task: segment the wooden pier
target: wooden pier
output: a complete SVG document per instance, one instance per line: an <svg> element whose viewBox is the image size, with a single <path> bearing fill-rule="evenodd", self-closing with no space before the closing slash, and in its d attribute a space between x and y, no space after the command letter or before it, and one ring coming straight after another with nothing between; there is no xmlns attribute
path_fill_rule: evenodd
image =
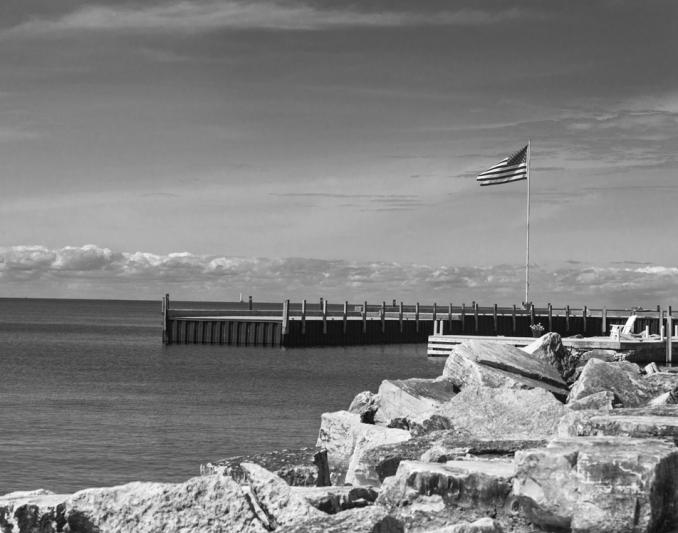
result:
<svg viewBox="0 0 678 533"><path fill-rule="evenodd" d="M289 347L408 343L425 343L432 331L436 314L431 306L424 308L418 304L412 306L378 304L329 304L326 300L313 304L307 302L291 303L287 300L280 304L243 302L222 304L211 308L171 308L167 294L163 300L163 343L168 344L215 344L249 346L284 346Z"/></svg>
<svg viewBox="0 0 678 533"><path fill-rule="evenodd" d="M163 326L163 344L210 344L252 346L284 346L288 347L407 343L426 343L432 334L441 335L505 337L528 338L532 336L531 325L541 323L545 332L554 331L565 337L580 335L584 337L607 336L612 324L624 324L629 315L634 312L640 316L635 325L637 332L646 331L651 335L673 333L671 308L654 310L589 308L585 306L577 308L568 306L556 308L549 304L542 308L502 307L495 305L482 307L478 304L414 305L392 302L350 304L346 302L334 304L322 299L312 303L306 301L271 303L253 302L251 298L244 302L189 304L171 305L168 294L162 300Z"/></svg>

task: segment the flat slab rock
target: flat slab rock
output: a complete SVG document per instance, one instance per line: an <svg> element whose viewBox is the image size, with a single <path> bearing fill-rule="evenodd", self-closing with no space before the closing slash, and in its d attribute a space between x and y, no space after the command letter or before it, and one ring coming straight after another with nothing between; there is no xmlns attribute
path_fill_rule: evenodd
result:
<svg viewBox="0 0 678 533"><path fill-rule="evenodd" d="M548 392L541 388L523 389L480 387L466 387L451 400L440 407L434 414L448 420L452 427L471 436L482 438L522 439L539 438L549 438L555 434L560 420L566 411L564 405Z"/></svg>
<svg viewBox="0 0 678 533"><path fill-rule="evenodd" d="M554 366L515 347L498 343L470 340L455 347L446 361L442 376L451 379L460 390L470 386L478 386L520 388L544 388L563 400L568 394L567 385Z"/></svg>
<svg viewBox="0 0 678 533"><path fill-rule="evenodd" d="M603 412L595 410L585 410L568 412L560 421L557 434L562 437L595 436L614 436L640 438L668 438L678 445L678 405L637 408L625 408L615 409Z"/></svg>
<svg viewBox="0 0 678 533"><path fill-rule="evenodd" d="M401 461L408 460L423 460L429 462L445 462L449 460L458 460L470 457L507 458L512 459L514 454L517 450L546 446L547 440L534 438L520 439L482 438L464 437L455 430L437 431L402 442L374 447L367 451L363 458L365 462L371 465L379 482L383 482L385 478L395 474Z"/></svg>
<svg viewBox="0 0 678 533"><path fill-rule="evenodd" d="M588 437L584 438L557 438L545 448L517 451L515 458L515 475L513 483L513 493L522 510L532 522L548 530L559 529L580 533L589 532L614 533L635 533L661 531L676 520L678 489L678 448L664 440L617 437Z"/></svg>
<svg viewBox="0 0 678 533"><path fill-rule="evenodd" d="M502 508L511 490L511 481L514 471L513 462L509 460L470 460L466 461L449 461L445 463L430 463L418 461L402 461L395 475L385 480L376 503L391 507L409 506L421 497L439 496L447 507L460 506L487 509Z"/></svg>

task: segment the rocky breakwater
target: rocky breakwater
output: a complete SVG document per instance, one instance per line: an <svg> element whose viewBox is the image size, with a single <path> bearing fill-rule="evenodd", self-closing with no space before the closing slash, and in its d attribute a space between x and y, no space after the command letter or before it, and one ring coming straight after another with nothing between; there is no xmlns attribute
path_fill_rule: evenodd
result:
<svg viewBox="0 0 678 533"><path fill-rule="evenodd" d="M566 350L557 334L547 334L522 350L493 342L471 341L458 346L448 358L441 377L431 380L386 380L376 393L361 392L347 411L323 414L318 446L327 448L329 464L336 470L345 469L345 482L355 486L369 486L379 493L375 505L383 507L409 531L451 531L463 523L473 531L657 532L678 529L678 405L678 375L649 367L646 371L615 352L598 350L582 353Z"/></svg>
<svg viewBox="0 0 678 533"><path fill-rule="evenodd" d="M471 341L457 347L448 358L441 376L435 379L384 380L377 392L360 392L346 410L323 414L316 447L225 459L201 466L201 476L176 484L138 482L111 488L88 489L71 495L57 495L41 491L0 496L0 533L213 532L437 532L442 533L553 532L667 532L678 528L678 375L650 367L643 369L611 352L574 353L564 348L557 334L548 334L524 349L489 342Z"/></svg>

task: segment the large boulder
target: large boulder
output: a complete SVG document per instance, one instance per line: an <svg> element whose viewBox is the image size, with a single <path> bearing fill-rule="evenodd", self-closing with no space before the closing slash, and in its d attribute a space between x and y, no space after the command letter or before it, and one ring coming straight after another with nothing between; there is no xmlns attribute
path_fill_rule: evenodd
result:
<svg viewBox="0 0 678 533"><path fill-rule="evenodd" d="M509 439L524 439L547 438L555 434L560 420L565 413L565 407L548 392L542 388L525 389L478 387L466 387L451 400L440 407L435 414L448 420L452 427L457 431L470 436L480 438Z"/></svg>
<svg viewBox="0 0 678 533"><path fill-rule="evenodd" d="M616 403L624 407L636 407L650 404L652 402L660 404L672 403L671 398L678 390L678 375L666 372L658 372L647 375L642 374L639 365L625 361L607 362L594 358L588 361L570 392L568 402L579 401L588 396L602 392L611 392L614 396Z"/></svg>
<svg viewBox="0 0 678 533"><path fill-rule="evenodd" d="M410 437L410 433L405 430L363 423L360 420L360 415L343 411L323 413L321 417L321 425L316 446L327 450L329 467L337 483L343 482L343 476L347 471L357 444L360 444L361 449L367 449L372 443L375 445L405 440Z"/></svg>
<svg viewBox="0 0 678 533"><path fill-rule="evenodd" d="M412 378L401 380L383 380L378 391L378 409L375 416L375 422L384 424L395 418L405 418L416 420L427 418L438 407L443 403L450 400L458 391L453 382L446 378L429 379L419 378Z"/></svg>
<svg viewBox="0 0 678 533"><path fill-rule="evenodd" d="M356 438L356 444L348 466L344 482L356 486L366 486L378 484L378 479L374 479L373 471L369 462L364 461L365 455L370 449L381 445L388 444L397 443L409 440L411 437L410 433L406 430L374 426L373 430L362 431L360 435Z"/></svg>
<svg viewBox="0 0 678 533"><path fill-rule="evenodd" d="M641 382L640 368L635 364L627 362L605 362L598 359L590 359L587 363L578 379L573 386L568 397L569 402L576 401L592 394L607 391L612 392L619 403L626 407L634 407L646 403L650 400Z"/></svg>
<svg viewBox="0 0 678 533"><path fill-rule="evenodd" d="M469 460L467 461L449 461L445 463L429 463L417 461L402 461L395 475L386 479L377 499L378 504L391 508L415 505L419 499L430 505L430 496L436 496L447 507L471 508L477 511L494 511L503 508L511 490L511 481L513 474L513 462L506 460Z"/></svg>
<svg viewBox="0 0 678 533"><path fill-rule="evenodd" d="M563 401L568 393L567 385L553 365L531 356L520 349L509 345L487 341L471 340L456 346L446 361L442 376L451 380L455 386L462 390L467 387L485 386L495 388L511 388L515 389L540 388L547 390Z"/></svg>
<svg viewBox="0 0 678 533"><path fill-rule="evenodd" d="M294 450L283 449L270 452L243 456L235 456L200 465L200 471L201 475L221 474L226 475L239 482L245 475L240 465L245 462L255 463L279 476L292 486L325 486L330 485L330 475L326 450L317 448L302 448Z"/></svg>
<svg viewBox="0 0 678 533"><path fill-rule="evenodd" d="M666 405L668 406L615 409L605 412L595 410L569 411L560 421L558 427L558 435L562 437L598 436L618 436L640 438L666 438L671 439L678 445L678 405Z"/></svg>
<svg viewBox="0 0 678 533"><path fill-rule="evenodd" d="M633 439L622 437L589 437L572 439L555 439L547 447L516 452L513 493L523 512L536 524L546 529L579 532L622 533L654 532L674 523L677 517L678 477L678 450L673 444L657 439Z"/></svg>
<svg viewBox="0 0 678 533"><path fill-rule="evenodd" d="M65 517L70 533L157 533L169 531L176 533L191 533L238 531L254 533L263 533L268 531L255 511L251 502L237 483L228 477L216 475L196 477L180 484L139 482L108 488L87 489L76 493L65 502Z"/></svg>
<svg viewBox="0 0 678 533"><path fill-rule="evenodd" d="M362 423L359 414L346 411L327 412L321 415L321 422L316 447L326 449L328 456L328 460L330 469L344 468L344 470L348 467L348 463L355 447L356 435L360 433Z"/></svg>

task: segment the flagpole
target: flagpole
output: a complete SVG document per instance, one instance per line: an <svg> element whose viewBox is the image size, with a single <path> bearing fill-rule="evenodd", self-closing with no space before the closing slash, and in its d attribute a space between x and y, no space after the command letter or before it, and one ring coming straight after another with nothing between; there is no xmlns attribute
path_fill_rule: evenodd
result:
<svg viewBox="0 0 678 533"><path fill-rule="evenodd" d="M527 160L527 206L526 229L526 254L525 277L525 301L527 305L529 302L529 230L530 206L530 166L531 144L531 140L528 139Z"/></svg>

